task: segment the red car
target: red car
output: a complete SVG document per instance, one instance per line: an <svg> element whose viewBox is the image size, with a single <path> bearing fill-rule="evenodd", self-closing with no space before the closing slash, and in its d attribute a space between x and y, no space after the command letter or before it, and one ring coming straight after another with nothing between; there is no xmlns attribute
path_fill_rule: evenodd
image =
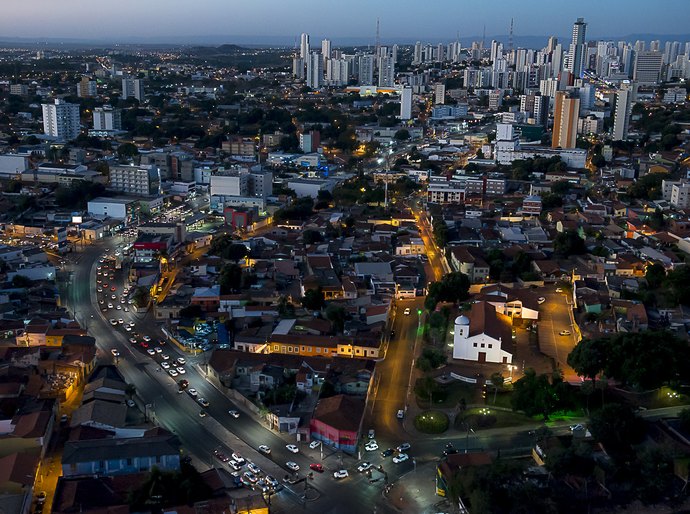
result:
<svg viewBox="0 0 690 514"><path fill-rule="evenodd" d="M140 344L140 346L143 348L148 348L149 346L149 344L147 342L143 341Z"/></svg>
<svg viewBox="0 0 690 514"><path fill-rule="evenodd" d="M313 463L311 464L310 465L310 469L311 469L318 472L323 472L324 470L323 465L319 463Z"/></svg>
<svg viewBox="0 0 690 514"><path fill-rule="evenodd" d="M113 292L117 290L118 289L114 286L112 286L111 288L111 292L112 290Z"/></svg>

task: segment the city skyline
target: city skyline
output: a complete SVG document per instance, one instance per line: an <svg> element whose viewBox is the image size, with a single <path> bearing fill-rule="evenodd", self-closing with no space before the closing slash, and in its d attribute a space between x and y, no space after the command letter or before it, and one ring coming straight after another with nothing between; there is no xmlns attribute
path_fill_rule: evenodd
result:
<svg viewBox="0 0 690 514"><path fill-rule="evenodd" d="M30 4L17 4L4 9L0 30L4 38L93 40L122 42L171 41L177 42L198 41L208 38L246 39L253 37L266 42L281 42L305 32L334 39L374 39L376 19L380 19L382 40L411 39L443 40L481 36L484 30L488 37L507 34L513 18L515 37L556 35L566 37L575 18L584 17L588 24L588 38L625 37L631 34L682 35L688 31L684 21L690 17L690 3L679 0L670 0L663 10L644 10L644 16L639 16L646 4L640 0L619 1L602 3L588 0L553 8L553 4L545 0L532 0L520 7L503 0L498 0L490 5L462 5L456 2L438 2L426 17L420 17L418 5L408 0L395 2L383 0L372 6L360 0L343 5L329 0L318 4L307 0L296 0L289 3L261 0L250 5L230 5L219 0L205 0L203 10L196 4L171 3L152 0L143 4L128 0L120 2L117 9L107 9L79 0L64 0L59 11L51 13L49 0L39 0ZM47 15L36 16L43 6Z"/></svg>

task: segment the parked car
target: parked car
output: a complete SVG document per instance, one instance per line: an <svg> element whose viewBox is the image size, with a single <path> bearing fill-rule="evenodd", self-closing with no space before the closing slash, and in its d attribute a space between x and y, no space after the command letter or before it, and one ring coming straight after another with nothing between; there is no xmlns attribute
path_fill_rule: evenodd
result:
<svg viewBox="0 0 690 514"><path fill-rule="evenodd" d="M321 441L315 440L311 442L310 441L309 448L311 449L315 449L319 447L321 443Z"/></svg>
<svg viewBox="0 0 690 514"><path fill-rule="evenodd" d="M300 468L299 465L292 461L288 461L286 464L286 465L290 470L295 471L299 471Z"/></svg>
<svg viewBox="0 0 690 514"><path fill-rule="evenodd" d="M371 427L368 431L368 438L370 439L374 439L375 435L375 430L372 428Z"/></svg>
<svg viewBox="0 0 690 514"><path fill-rule="evenodd" d="M410 449L411 447L412 446L408 443L402 443L396 448L399 453L402 453Z"/></svg>
<svg viewBox="0 0 690 514"><path fill-rule="evenodd" d="M539 297L537 301L538 301L538 304L543 304L546 300L546 298L544 297Z"/></svg>
<svg viewBox="0 0 690 514"><path fill-rule="evenodd" d="M293 453L298 453L299 451L298 447L294 445L290 444L288 444L287 446L286 444L286 449Z"/></svg>
<svg viewBox="0 0 690 514"><path fill-rule="evenodd" d="M563 336L567 336L571 335L571 331L567 330L563 330L559 332L559 335Z"/></svg>
<svg viewBox="0 0 690 514"><path fill-rule="evenodd" d="M316 471L320 473L324 471L323 465L319 463L313 463L309 465L310 469Z"/></svg>
<svg viewBox="0 0 690 514"><path fill-rule="evenodd" d="M365 450L368 451L374 451L378 450L379 447L376 441L374 440L370 440L365 446Z"/></svg>
<svg viewBox="0 0 690 514"><path fill-rule="evenodd" d="M381 456L385 458L393 454L394 452L395 451L391 448L389 448L381 452Z"/></svg>
<svg viewBox="0 0 690 514"><path fill-rule="evenodd" d="M409 459L409 457L407 454L403 453L401 453L393 458L393 462L396 463L401 463Z"/></svg>
<svg viewBox="0 0 690 514"><path fill-rule="evenodd" d="M411 312L410 308L406 308L404 311L404 315L410 315L411 313Z"/></svg>

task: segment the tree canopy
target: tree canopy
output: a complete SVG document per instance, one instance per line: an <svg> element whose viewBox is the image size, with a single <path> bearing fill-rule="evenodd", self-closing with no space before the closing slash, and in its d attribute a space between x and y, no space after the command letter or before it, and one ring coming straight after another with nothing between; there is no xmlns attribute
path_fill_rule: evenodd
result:
<svg viewBox="0 0 690 514"><path fill-rule="evenodd" d="M470 281L466 275L460 272L452 272L447 274L438 282L432 282L429 286L427 292L427 297L425 303L425 307L429 310L434 310L438 302L452 302L456 303L466 300L469 296Z"/></svg>

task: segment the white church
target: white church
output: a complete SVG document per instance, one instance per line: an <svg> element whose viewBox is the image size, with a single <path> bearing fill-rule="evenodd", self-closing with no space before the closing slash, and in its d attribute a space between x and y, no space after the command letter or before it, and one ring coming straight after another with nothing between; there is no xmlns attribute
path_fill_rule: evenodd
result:
<svg viewBox="0 0 690 514"><path fill-rule="evenodd" d="M499 363L508 364L512 363L513 349L512 327L511 318L497 311L495 306L487 302L481 301L473 304L469 316L461 315L457 317L454 323L454 337L453 358L478 362Z"/></svg>

